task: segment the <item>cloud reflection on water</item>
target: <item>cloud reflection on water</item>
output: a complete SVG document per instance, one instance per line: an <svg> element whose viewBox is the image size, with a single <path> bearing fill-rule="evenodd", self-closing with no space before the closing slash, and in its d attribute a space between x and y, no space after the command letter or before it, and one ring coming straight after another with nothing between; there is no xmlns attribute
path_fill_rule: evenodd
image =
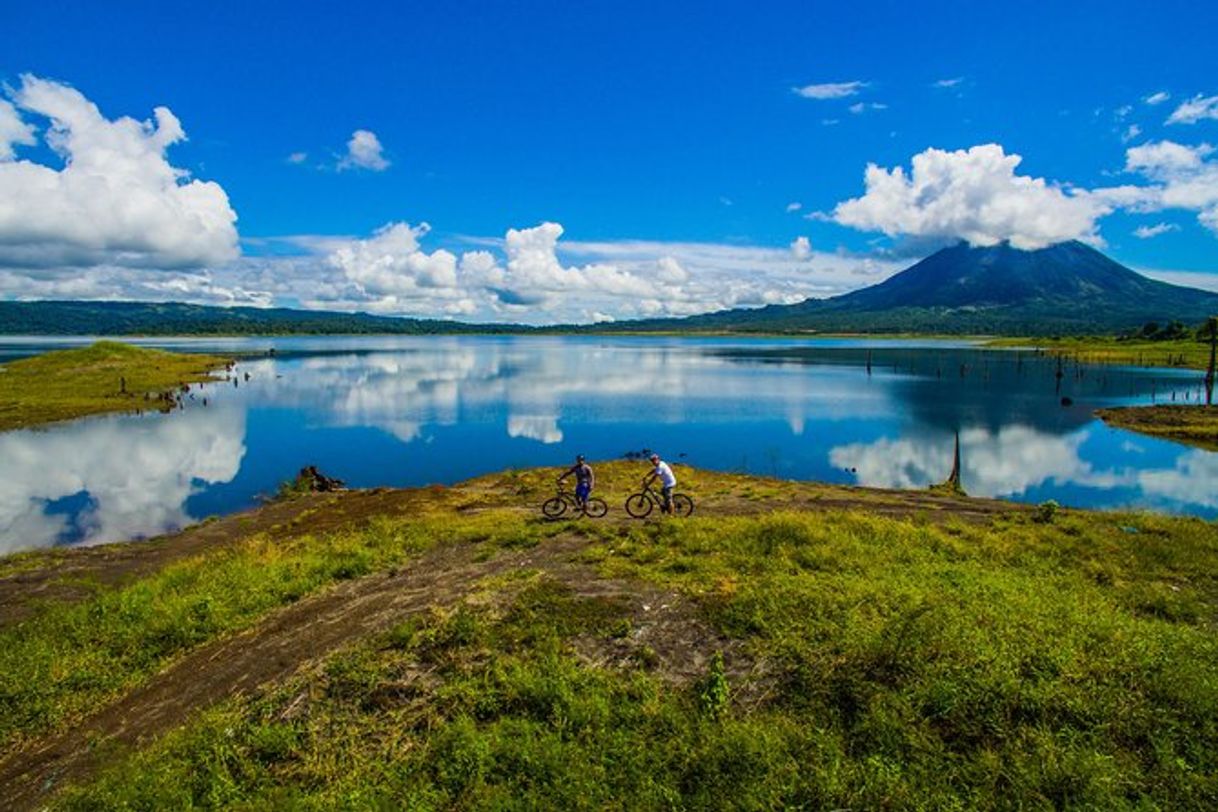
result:
<svg viewBox="0 0 1218 812"><path fill-rule="evenodd" d="M186 513L185 500L207 484L231 481L236 476L245 452L245 411L240 408L195 408L168 415L106 417L80 421L44 430L28 430L0 433L0 457L13 475L0 479L0 553L63 542L101 542L141 537L188 525L197 518ZM57 502L77 497L76 509L47 513Z"/></svg>
<svg viewBox="0 0 1218 812"><path fill-rule="evenodd" d="M98 418L36 431L0 433L0 455L13 475L0 482L0 552L69 541L97 542L159 533L195 521L190 508L210 512L242 508L304 464L317 464L359 486L453 481L507 466L561 463L577 452L608 458L658 441L666 452L689 452L686 462L701 466L896 488L921 488L944 479L950 467L953 432L960 428L966 488L973 494L1097 506L1142 505L1205 513L1218 511L1218 455L1103 428L1090 414L1096 405L1157 390L1162 398L1168 385L1132 371L1108 370L1068 377L1063 386L1077 403L1066 409L1058 401L1052 367L1043 359L960 349L961 358L922 350L875 351L872 375L863 369L871 350L809 351L809 344L748 342L724 352L722 344L687 341L431 337L387 340L346 339L312 340L321 350L241 362L251 381L209 388L210 405L164 416Z"/></svg>

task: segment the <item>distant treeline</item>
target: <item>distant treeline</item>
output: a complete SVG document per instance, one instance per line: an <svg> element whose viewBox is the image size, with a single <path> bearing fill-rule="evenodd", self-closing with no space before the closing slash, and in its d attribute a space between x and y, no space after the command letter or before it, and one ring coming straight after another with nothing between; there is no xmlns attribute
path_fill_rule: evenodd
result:
<svg viewBox="0 0 1218 812"><path fill-rule="evenodd" d="M1156 340L1182 339L1199 331L1178 321L1142 325L1137 313L1078 309L1078 316L1064 317L1040 308L899 308L870 312L836 312L823 301L810 300L799 305L741 309L688 317L540 327L517 324L491 324L280 308L222 307L174 303L51 301L32 302L0 302L0 335L218 336L269 335L407 335L563 333L590 334L619 333L709 333L806 335L816 333L991 335L1021 337L1103 335Z"/></svg>
<svg viewBox="0 0 1218 812"><path fill-rule="evenodd" d="M407 335L522 332L531 329L525 326L493 324L472 324L441 320L378 316L361 313L342 313L281 308L221 307L174 303L43 301L39 302L0 302L0 335L189 335L394 334Z"/></svg>

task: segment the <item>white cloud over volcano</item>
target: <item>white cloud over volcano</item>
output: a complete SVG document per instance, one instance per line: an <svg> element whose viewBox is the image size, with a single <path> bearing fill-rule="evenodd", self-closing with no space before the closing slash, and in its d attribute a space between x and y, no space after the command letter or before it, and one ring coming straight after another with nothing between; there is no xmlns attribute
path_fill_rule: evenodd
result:
<svg viewBox="0 0 1218 812"><path fill-rule="evenodd" d="M1034 249L1075 238L1098 242L1096 220L1113 209L1110 203L1085 193L1062 188L1042 179L1015 174L1022 156L1006 153L1000 144L985 144L954 152L931 148L914 156L910 172L899 166L890 170L870 163L865 172L865 195L837 204L830 218L837 223L861 230L922 237L964 239L974 245L987 246L1007 241L1017 248Z"/></svg>
<svg viewBox="0 0 1218 812"><path fill-rule="evenodd" d="M1119 210L1141 213L1175 209L1196 212L1202 225L1218 234L1218 163L1212 157L1216 149L1207 143L1191 146L1161 140L1127 148L1124 172L1139 176L1139 182L1087 190L1016 173L1022 156L1007 153L1000 144L983 144L964 150L949 151L931 148L912 157L910 171L900 166L888 169L869 163L864 176L865 194L839 203L825 219L863 231L878 231L887 235L964 240L978 247L1007 242L1018 249L1033 250L1074 238L1102 246L1098 221ZM1138 236L1152 236L1147 230Z"/></svg>

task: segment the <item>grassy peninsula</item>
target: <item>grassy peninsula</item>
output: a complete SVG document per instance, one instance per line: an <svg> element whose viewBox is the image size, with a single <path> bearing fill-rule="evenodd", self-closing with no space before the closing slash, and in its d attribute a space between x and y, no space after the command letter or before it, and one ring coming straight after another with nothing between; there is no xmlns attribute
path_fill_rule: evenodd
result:
<svg viewBox="0 0 1218 812"><path fill-rule="evenodd" d="M552 492L555 470L507 472L444 488L312 494L147 542L24 554L0 561L0 791L13 809L214 808L505 808L1206 809L1218 802L1218 528L1199 519L1041 509L943 494L845 488L678 469L683 485L699 502L693 519L639 522L619 507L642 473L637 463L599 464L600 493L613 506L607 519L546 522L535 507Z"/></svg>
<svg viewBox="0 0 1218 812"><path fill-rule="evenodd" d="M139 409L170 408L173 403L166 398L184 385L214 379L214 371L226 366L227 359L207 355L174 353L138 347L120 342L102 341L85 348L56 351L0 365L0 431L23 428L100 413L133 411Z"/></svg>
<svg viewBox="0 0 1218 812"><path fill-rule="evenodd" d="M1034 348L1084 363L1158 367L1187 368L1205 370L1209 360L1209 345L1190 337L1172 340L1142 340L1113 336L1081 336L1077 337L1023 338L1006 337L987 341L986 346Z"/></svg>
<svg viewBox="0 0 1218 812"><path fill-rule="evenodd" d="M1110 425L1191 445L1213 451L1218 451L1218 407L1208 407L1200 405L1155 405L1151 406L1108 408L1099 410L1095 413Z"/></svg>

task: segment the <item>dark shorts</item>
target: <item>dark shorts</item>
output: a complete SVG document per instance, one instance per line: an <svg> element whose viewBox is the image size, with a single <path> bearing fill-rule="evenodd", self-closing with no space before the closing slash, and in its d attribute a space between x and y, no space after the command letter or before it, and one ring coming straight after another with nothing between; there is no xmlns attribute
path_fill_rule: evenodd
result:
<svg viewBox="0 0 1218 812"><path fill-rule="evenodd" d="M661 489L661 493L665 506L671 506L672 502L672 497L675 486L663 486Z"/></svg>
<svg viewBox="0 0 1218 812"><path fill-rule="evenodd" d="M575 496L581 501L586 501L591 492L591 484L584 482L582 483L578 483L575 489Z"/></svg>

